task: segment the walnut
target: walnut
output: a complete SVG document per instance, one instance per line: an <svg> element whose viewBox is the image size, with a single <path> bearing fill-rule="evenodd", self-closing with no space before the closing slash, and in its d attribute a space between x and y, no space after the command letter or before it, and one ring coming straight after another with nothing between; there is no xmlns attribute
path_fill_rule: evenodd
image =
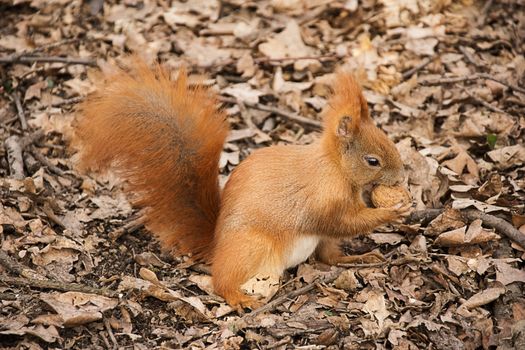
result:
<svg viewBox="0 0 525 350"><path fill-rule="evenodd" d="M409 204L411 201L411 197L408 191L404 187L400 186L392 186L378 185L372 190L371 197L372 202L376 208L382 207L385 208L392 207L400 203L405 204Z"/></svg>

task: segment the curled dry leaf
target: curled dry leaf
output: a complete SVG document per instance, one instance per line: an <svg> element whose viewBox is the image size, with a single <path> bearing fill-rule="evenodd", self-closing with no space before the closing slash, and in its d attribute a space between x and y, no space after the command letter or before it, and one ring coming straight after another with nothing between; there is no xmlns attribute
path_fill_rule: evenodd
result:
<svg viewBox="0 0 525 350"><path fill-rule="evenodd" d="M506 289L502 287L498 287L494 288L489 288L478 293L474 295L464 302L459 308L464 308L469 310L477 307L485 305L497 299L505 293Z"/></svg>

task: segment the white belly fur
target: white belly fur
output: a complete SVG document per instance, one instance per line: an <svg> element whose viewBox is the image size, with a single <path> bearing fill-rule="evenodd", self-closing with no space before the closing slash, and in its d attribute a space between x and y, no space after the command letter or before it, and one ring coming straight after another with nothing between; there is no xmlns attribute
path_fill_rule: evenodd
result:
<svg viewBox="0 0 525 350"><path fill-rule="evenodd" d="M287 269L295 266L305 261L315 250L319 242L319 237L315 236L303 236L296 239L294 243L291 248L284 257L285 264L284 269Z"/></svg>

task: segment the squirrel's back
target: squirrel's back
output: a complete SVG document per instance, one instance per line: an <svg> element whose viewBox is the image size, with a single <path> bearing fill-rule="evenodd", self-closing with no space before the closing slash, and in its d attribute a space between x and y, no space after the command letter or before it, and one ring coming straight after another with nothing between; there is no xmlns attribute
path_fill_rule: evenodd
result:
<svg viewBox="0 0 525 350"><path fill-rule="evenodd" d="M156 235L165 249L175 248L182 253L191 253L198 259L209 259L212 251L213 237L220 204L220 193L218 183L218 161L228 130L225 114L219 109L215 95L203 87L189 87L185 71L179 70L177 79L171 79L168 71L158 65L152 70L143 62L135 59L129 71L121 70L107 77L106 82L81 105L81 115L78 121L76 143L80 153L80 167L85 169L104 170L111 166L127 183L128 189L134 196L133 200L136 205L144 209L145 226Z"/></svg>

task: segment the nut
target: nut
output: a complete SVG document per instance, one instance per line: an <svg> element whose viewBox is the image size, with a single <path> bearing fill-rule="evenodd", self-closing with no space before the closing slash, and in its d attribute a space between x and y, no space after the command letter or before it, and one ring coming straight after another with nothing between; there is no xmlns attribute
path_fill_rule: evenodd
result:
<svg viewBox="0 0 525 350"><path fill-rule="evenodd" d="M400 186L392 186L378 185L372 190L371 197L372 202L376 208L382 207L387 208L392 207L400 203L405 204L409 204L411 201L411 197L408 191L404 187Z"/></svg>

